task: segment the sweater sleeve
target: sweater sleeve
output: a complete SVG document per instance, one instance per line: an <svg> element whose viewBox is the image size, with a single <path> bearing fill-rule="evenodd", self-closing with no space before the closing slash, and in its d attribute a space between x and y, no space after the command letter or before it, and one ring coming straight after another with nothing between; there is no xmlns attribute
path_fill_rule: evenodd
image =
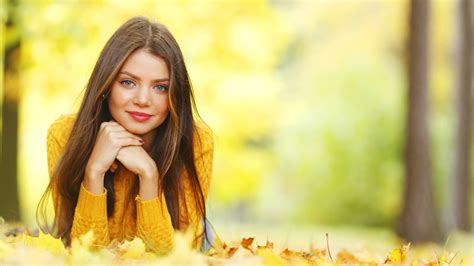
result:
<svg viewBox="0 0 474 266"><path fill-rule="evenodd" d="M49 128L47 134L46 147L47 145L47 153L48 171L50 179L52 179L55 168L58 160L61 154L63 146L63 142L59 137L57 133L60 129L58 124L59 118ZM59 222L56 220L59 215L61 203L61 199L58 194L56 187L52 185L51 190L52 194L53 204L55 215L55 222L56 226Z"/></svg>
<svg viewBox="0 0 474 266"><path fill-rule="evenodd" d="M86 190L82 183L81 184L78 200L75 210L73 223L71 231L71 239L76 238L92 230L94 234L94 244L100 246L105 246L109 244L110 240L109 234L107 213L106 198L107 191L104 187L104 191L101 195L96 195Z"/></svg>
<svg viewBox="0 0 474 266"><path fill-rule="evenodd" d="M195 147L195 164L200 184L203 194L205 201L208 195L212 174L213 163L214 147L213 135L209 128L202 126L199 132L199 138Z"/></svg>
<svg viewBox="0 0 474 266"><path fill-rule="evenodd" d="M206 202L210 187L212 174L214 149L214 144L212 131L204 124L198 124L199 128L195 146L195 165L204 200ZM202 240L204 236L203 218L200 212L196 207L195 199L190 187L189 182L184 182L188 187L185 191L186 204L188 209L189 225L197 238L193 246L199 251L201 248Z"/></svg>
<svg viewBox="0 0 474 266"><path fill-rule="evenodd" d="M75 210L71 232L71 239L75 238L86 233L90 230L93 230L95 238L95 244L100 245L105 245L109 243L109 238L107 218L106 197L106 191L100 195L95 195L87 191L81 184L78 200ZM47 148L48 170L50 178L52 178L57 164L62 154L73 124L74 120L72 116L61 116L49 127L47 135ZM52 191L52 195L55 214L55 224L58 224L57 218L61 209L61 197L53 184Z"/></svg>
<svg viewBox="0 0 474 266"><path fill-rule="evenodd" d="M170 252L173 247L173 240L174 228L173 228L170 215L168 211L164 194L159 197L143 201L138 194L136 197L137 215L137 234L145 243L148 249L160 255L164 255Z"/></svg>
<svg viewBox="0 0 474 266"><path fill-rule="evenodd" d="M142 200L139 195L136 196L137 216L137 234L145 243L148 248L158 254L164 255L170 252L173 247L173 237L174 231L164 195L163 193L160 197L145 201ZM195 145L195 163L199 181L202 189L205 201L209 190L212 166L213 150L213 143L212 136L209 131L206 131L200 136L201 140ZM189 187L188 182L185 182L185 199L189 214L189 224L197 235L202 229L201 221L202 217L198 213L195 206L194 197ZM200 240L196 248L200 249Z"/></svg>

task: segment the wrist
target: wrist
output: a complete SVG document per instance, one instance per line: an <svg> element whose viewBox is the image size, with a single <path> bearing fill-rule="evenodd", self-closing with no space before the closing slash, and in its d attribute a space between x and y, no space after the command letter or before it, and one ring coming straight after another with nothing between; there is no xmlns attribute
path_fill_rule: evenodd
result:
<svg viewBox="0 0 474 266"><path fill-rule="evenodd" d="M156 179L147 179L140 177L139 194L141 199L144 200L149 200L158 197L158 180Z"/></svg>
<svg viewBox="0 0 474 266"><path fill-rule="evenodd" d="M142 173L138 173L140 180L157 181L159 178L158 170L155 164L153 163L148 167L144 169L140 172Z"/></svg>
<svg viewBox="0 0 474 266"><path fill-rule="evenodd" d="M85 176L84 174L84 179L87 180L91 181L96 182L102 181L103 183L105 176L105 172L104 174L100 174L96 172L86 171Z"/></svg>
<svg viewBox="0 0 474 266"><path fill-rule="evenodd" d="M87 164L86 167L85 171L84 176L85 179L94 180L101 180L103 181L105 174L105 172L99 170L93 165Z"/></svg>
<svg viewBox="0 0 474 266"><path fill-rule="evenodd" d="M84 178L84 179L82 182L82 184L87 191L93 194L98 195L99 195L105 192L104 187L103 181L95 179Z"/></svg>

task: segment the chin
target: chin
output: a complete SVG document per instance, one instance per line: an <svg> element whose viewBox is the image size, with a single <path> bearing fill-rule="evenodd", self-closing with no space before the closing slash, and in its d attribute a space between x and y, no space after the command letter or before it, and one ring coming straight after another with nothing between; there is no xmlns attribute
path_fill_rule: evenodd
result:
<svg viewBox="0 0 474 266"><path fill-rule="evenodd" d="M148 133L154 129L145 128L129 127L125 127L126 130L135 135L144 135Z"/></svg>

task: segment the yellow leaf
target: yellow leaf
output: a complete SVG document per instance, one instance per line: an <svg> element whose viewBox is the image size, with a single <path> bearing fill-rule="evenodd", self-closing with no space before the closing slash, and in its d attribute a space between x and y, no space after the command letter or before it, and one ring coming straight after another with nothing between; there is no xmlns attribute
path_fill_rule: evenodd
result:
<svg viewBox="0 0 474 266"><path fill-rule="evenodd" d="M53 236L49 234L44 234L41 230L38 237L36 237L25 234L20 235L17 242L29 247L33 247L45 249L55 254L56 255L66 254L66 250L61 240L53 237Z"/></svg>
<svg viewBox="0 0 474 266"><path fill-rule="evenodd" d="M264 262L264 264L269 265L286 265L284 260L269 249L265 248L260 248L258 249L257 250L257 255L263 258Z"/></svg>
<svg viewBox="0 0 474 266"><path fill-rule="evenodd" d="M336 257L336 261L337 263L352 264L359 264L360 262L358 258L356 256L349 252L345 250L343 250L339 252Z"/></svg>
<svg viewBox="0 0 474 266"><path fill-rule="evenodd" d="M410 247L410 243L406 244L408 245L404 245L400 248L392 250L387 258L384 263L402 263L405 261L409 247Z"/></svg>
<svg viewBox="0 0 474 266"><path fill-rule="evenodd" d="M14 252L14 248L9 244L2 241L0 241L0 261L2 261L7 255L12 253Z"/></svg>
<svg viewBox="0 0 474 266"><path fill-rule="evenodd" d="M174 233L174 242L172 251L168 255L164 257L160 257L160 262L164 265L205 265L206 257L197 251L192 248L193 231L187 230L186 232L178 231Z"/></svg>
<svg viewBox="0 0 474 266"><path fill-rule="evenodd" d="M93 243L94 239L94 234L92 230L91 230L86 233L86 234L82 235L77 238L73 238L71 242L70 252L72 256L75 260L79 260L79 261L91 255L91 247Z"/></svg>
<svg viewBox="0 0 474 266"><path fill-rule="evenodd" d="M118 245L118 250L122 253L121 258L128 259L132 258L134 259L138 259L142 258L145 254L146 250L146 246L145 245L141 239L137 237L136 237L131 241L124 241L119 247Z"/></svg>

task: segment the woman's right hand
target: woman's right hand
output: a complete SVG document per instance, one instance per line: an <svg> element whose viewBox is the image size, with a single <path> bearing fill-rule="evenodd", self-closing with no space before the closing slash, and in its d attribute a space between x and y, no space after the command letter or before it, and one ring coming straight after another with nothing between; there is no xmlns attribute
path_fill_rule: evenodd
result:
<svg viewBox="0 0 474 266"><path fill-rule="evenodd" d="M140 146L144 143L142 139L130 133L118 123L113 121L108 122L104 122L101 124L99 132L90 157L86 166L85 173L85 178L89 181L101 181L103 185L104 174L110 169L115 168L114 163L120 148L128 146Z"/></svg>

